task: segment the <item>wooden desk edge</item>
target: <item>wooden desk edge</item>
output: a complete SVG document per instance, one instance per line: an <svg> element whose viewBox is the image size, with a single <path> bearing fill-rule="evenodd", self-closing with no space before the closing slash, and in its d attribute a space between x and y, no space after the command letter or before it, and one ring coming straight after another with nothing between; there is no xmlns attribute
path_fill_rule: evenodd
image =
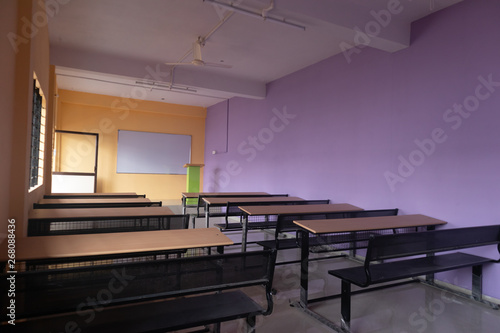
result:
<svg viewBox="0 0 500 333"><path fill-rule="evenodd" d="M191 229L173 230L151 231L129 232L102 234L92 234L53 236L28 237L18 240L16 260L21 261L81 257L99 255L127 254L132 253L151 252L184 249L223 246L234 245L234 242L217 228L204 228L200 229ZM63 247L69 244L76 244L80 243L91 244L94 237L98 236L102 242L104 238L110 238L119 239L124 236L132 238L139 235L137 233L144 235L158 235L168 233L173 234L190 233L201 234L198 236L204 240L221 237L217 242L196 242L180 246L170 247L165 246L161 247L156 246L152 246L148 243L139 249L122 247L105 251L97 251L77 252L71 247L71 252L64 249L59 253L54 254L49 251L40 251L49 244L57 248L57 241L62 241ZM7 258L2 254L0 262L6 262ZM28 251L23 249L29 247Z"/></svg>
<svg viewBox="0 0 500 333"><path fill-rule="evenodd" d="M259 202L259 199L265 199L261 201L264 203L273 202L280 202L278 201L286 202L305 201L305 199L298 197L262 196L263 197L257 196L257 197L254 196L250 197L203 197L203 202L210 204L222 204L233 203L237 204L242 203L243 206L246 203L250 203Z"/></svg>
<svg viewBox="0 0 500 333"><path fill-rule="evenodd" d="M43 220L54 220L61 219L68 220L72 219L93 218L93 219L100 218L106 219L107 218L122 218L126 217L131 218L156 218L176 216L177 215L181 216L184 214L175 214L168 206L163 206L159 207L129 207L107 208L62 208L40 209L30 209L28 213L28 221ZM141 214L137 212L140 210L148 211L153 210L161 210L164 212L152 214ZM95 212L95 215L85 214L78 214L80 210ZM131 214L120 214L127 211L131 211ZM63 214L63 216L57 215L58 211ZM55 215L50 216L51 212ZM65 212L69 215L64 216Z"/></svg>
<svg viewBox="0 0 500 333"><path fill-rule="evenodd" d="M292 215L297 214L320 214L350 212L358 211L362 211L365 209L346 203L337 203L333 204L329 204L307 205L287 205L283 206L279 205L249 206L242 205L237 207L244 212L249 215L284 215L288 214ZM341 205L348 205L347 209L335 210L337 209L328 210L328 209L316 211L298 212L276 212L276 208L287 207L285 208L294 207L305 207L303 208L314 206L331 206L331 208L339 207ZM258 209L264 207L270 210L269 212L261 213L252 213L251 209L252 210ZM274 209L274 212L270 211Z"/></svg>
<svg viewBox="0 0 500 333"><path fill-rule="evenodd" d="M431 226L444 225L448 223L448 222L421 214L411 214L407 215L387 216L386 218L392 219L398 217L423 217L429 220L429 222L421 223L417 223L402 225L395 225L388 227L379 227L362 229L358 231L376 230L399 228L407 228L423 226ZM325 220L306 220L292 221L301 228L315 234L329 233L342 232L346 231L327 231L319 232L313 229L307 225L309 222L316 223L320 221L325 221L338 222L352 219L350 219L329 219ZM384 218L382 215L382 217L362 217L353 219L351 220L362 221L363 219ZM353 231L357 231L359 230L350 230Z"/></svg>

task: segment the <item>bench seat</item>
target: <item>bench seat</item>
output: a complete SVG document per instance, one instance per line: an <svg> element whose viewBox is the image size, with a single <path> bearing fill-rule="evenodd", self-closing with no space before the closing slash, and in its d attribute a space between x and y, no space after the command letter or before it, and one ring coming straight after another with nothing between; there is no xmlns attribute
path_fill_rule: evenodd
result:
<svg viewBox="0 0 500 333"><path fill-rule="evenodd" d="M489 305L494 308L498 308L497 304L490 303L482 299L482 268L484 264L500 262L493 259L465 253L456 250L496 245L500 253L500 225L485 226L438 230L421 232L387 235L374 235L370 237L363 266L331 270L327 271L329 274L341 279L341 328L350 331L351 283L363 288L375 284L388 282L425 275L425 282L434 285L434 274L467 267L472 267L472 281L471 296L456 292L455 293Z"/></svg>
<svg viewBox="0 0 500 333"><path fill-rule="evenodd" d="M159 259L143 259L118 263L114 260L103 260L97 263L87 262L65 265L62 257L62 267L47 266L38 270L24 270L16 273L16 326L9 325L5 322L0 322L0 332L15 327L15 332L33 332L48 331L59 332L63 331L86 332L162 332L221 322L246 317L247 332L255 332L255 320L257 315L270 315L273 309L272 286L276 256L276 250L258 251ZM246 287L258 287L264 291L265 302L258 304L240 289ZM7 274L0 274L0 288L7 291L9 282ZM0 306L6 309L10 301L6 292L0 299ZM67 323L79 326L69 328Z"/></svg>
<svg viewBox="0 0 500 333"><path fill-rule="evenodd" d="M491 259L460 252L447 254L425 257L382 263L370 266L371 284L381 283L418 276L430 274L472 266L485 264L492 261ZM330 270L329 274L361 287L366 287L369 283L367 280L364 266L357 266L348 268L334 270Z"/></svg>
<svg viewBox="0 0 500 333"><path fill-rule="evenodd" d="M221 231L242 230L242 226L241 223L236 222L234 223L227 223L215 224L215 226L219 228ZM276 227L276 221L272 222L252 222L252 230L255 229L261 230L264 229L271 229Z"/></svg>
<svg viewBox="0 0 500 333"><path fill-rule="evenodd" d="M219 228L222 231L231 231L242 230L242 226L241 223L237 222L232 222L234 223L225 223L215 224L215 227Z"/></svg>
<svg viewBox="0 0 500 333"><path fill-rule="evenodd" d="M298 248L300 247L298 243L296 237L292 238L280 238L278 241L274 240L259 241L256 243L266 249L275 249L280 250ZM319 238L311 238L309 241L309 246L310 252L314 252L317 253L322 252L335 251L340 250L332 242L326 243L323 239Z"/></svg>
<svg viewBox="0 0 500 333"><path fill-rule="evenodd" d="M39 320L31 320L17 323L12 328L19 332L40 332L56 327L65 327L66 323L73 322L84 332L98 333L103 332L129 332L133 333L146 332L162 332L173 331L187 328L207 325L254 316L266 311L240 290L220 293L203 295L196 297L189 297L116 307L106 308L97 313L92 321L87 323L82 319L87 319L73 312L66 314Z"/></svg>

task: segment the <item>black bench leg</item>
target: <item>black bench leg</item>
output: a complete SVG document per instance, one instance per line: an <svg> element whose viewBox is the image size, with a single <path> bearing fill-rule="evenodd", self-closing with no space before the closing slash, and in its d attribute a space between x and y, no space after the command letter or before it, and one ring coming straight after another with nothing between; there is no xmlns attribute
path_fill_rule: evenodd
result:
<svg viewBox="0 0 500 333"><path fill-rule="evenodd" d="M425 281L430 284L433 285L434 283L434 274L432 273L425 275ZM431 254L427 254L427 257L431 257L435 255L432 252Z"/></svg>
<svg viewBox="0 0 500 333"><path fill-rule="evenodd" d="M341 325L342 329L349 331L350 331L350 327L351 305L351 285L349 282L342 280L341 287Z"/></svg>
<svg viewBox="0 0 500 333"><path fill-rule="evenodd" d="M472 296L474 300L478 301L482 301L482 265L478 265L480 266L473 266L472 271Z"/></svg>
<svg viewBox="0 0 500 333"><path fill-rule="evenodd" d="M256 316L249 316L246 321L247 323L247 333L255 333Z"/></svg>
<svg viewBox="0 0 500 333"><path fill-rule="evenodd" d="M307 308L308 302L308 276L309 272L308 268L309 262L309 233L305 231L299 231L301 239L301 278L300 301L301 305L305 308Z"/></svg>

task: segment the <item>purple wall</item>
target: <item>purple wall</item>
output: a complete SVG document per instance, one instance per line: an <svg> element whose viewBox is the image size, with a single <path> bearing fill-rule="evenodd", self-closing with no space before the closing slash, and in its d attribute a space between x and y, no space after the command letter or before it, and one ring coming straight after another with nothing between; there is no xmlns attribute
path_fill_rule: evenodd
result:
<svg viewBox="0 0 500 333"><path fill-rule="evenodd" d="M226 101L208 109L206 133L204 191L266 191L274 193L287 193L309 199L328 198L337 203L346 202L368 209L399 207L402 214L420 213L448 221L448 228L500 223L500 211L496 208L500 197L500 69L500 2L491 0L468 0L412 24L412 47L393 54L367 48L352 56L352 62L348 64L344 55L338 55L271 83L265 100L231 99L229 103L229 123L226 127ZM500 264L485 267L484 293L500 299ZM440 275L441 280L470 288L470 270L463 270L462 274L451 273ZM487 255L499 256L495 250Z"/></svg>

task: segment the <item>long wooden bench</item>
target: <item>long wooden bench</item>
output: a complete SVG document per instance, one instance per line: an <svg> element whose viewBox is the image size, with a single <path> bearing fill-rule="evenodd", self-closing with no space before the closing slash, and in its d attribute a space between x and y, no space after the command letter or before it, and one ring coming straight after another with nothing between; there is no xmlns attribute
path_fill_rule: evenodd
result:
<svg viewBox="0 0 500 333"><path fill-rule="evenodd" d="M279 215L276 223L275 236L274 240L259 241L257 244L266 248L275 248L279 250L295 248L299 247L296 237L286 237L286 234L299 231L298 227L293 221L301 220L332 219L370 217L381 216L393 216L398 214L398 208L393 209L385 209L369 210L319 213L295 214L283 214ZM367 241L369 236L374 232L354 233L316 237L310 238L310 247L314 252L319 252L321 248L327 249L331 249L332 244L346 243L351 243L352 247L361 248L366 246L361 245L363 241Z"/></svg>
<svg viewBox="0 0 500 333"><path fill-rule="evenodd" d="M238 208L242 204L237 202L228 202L224 213L225 223L214 225L224 231L241 230L243 221L243 212ZM281 205L306 205L327 204L331 203L329 199L321 199L317 200L306 200L286 202L248 202L243 205L247 206L258 206ZM277 222L276 217L265 216L263 221L251 221L247 224L248 230L255 229L270 229L275 228ZM239 222L230 222L230 217L239 217Z"/></svg>
<svg viewBox="0 0 500 333"><path fill-rule="evenodd" d="M329 274L341 279L341 324L343 329L350 330L351 306L351 284L364 288L371 285L426 275L426 282L433 284L433 274L466 267L472 267L472 299L487 303L482 298L482 265L499 261L488 258L461 252L455 250L491 245L497 245L500 254L500 225L485 226L451 229L413 233L388 235L372 235L369 240L364 265L342 269L330 270Z"/></svg>
<svg viewBox="0 0 500 333"><path fill-rule="evenodd" d="M246 317L248 332L254 332L256 315L270 315L273 309L272 288L276 251L267 250L254 252L223 254L147 261L106 264L22 272L16 273L16 326L3 322L0 327L2 332L66 332L70 324L70 331L95 332L163 332L213 324L218 328L220 322ZM261 306L241 290L242 287L263 286L267 305ZM1 279L2 290L8 290L8 274L2 274ZM2 307L6 308L9 303L7 292L2 295Z"/></svg>

